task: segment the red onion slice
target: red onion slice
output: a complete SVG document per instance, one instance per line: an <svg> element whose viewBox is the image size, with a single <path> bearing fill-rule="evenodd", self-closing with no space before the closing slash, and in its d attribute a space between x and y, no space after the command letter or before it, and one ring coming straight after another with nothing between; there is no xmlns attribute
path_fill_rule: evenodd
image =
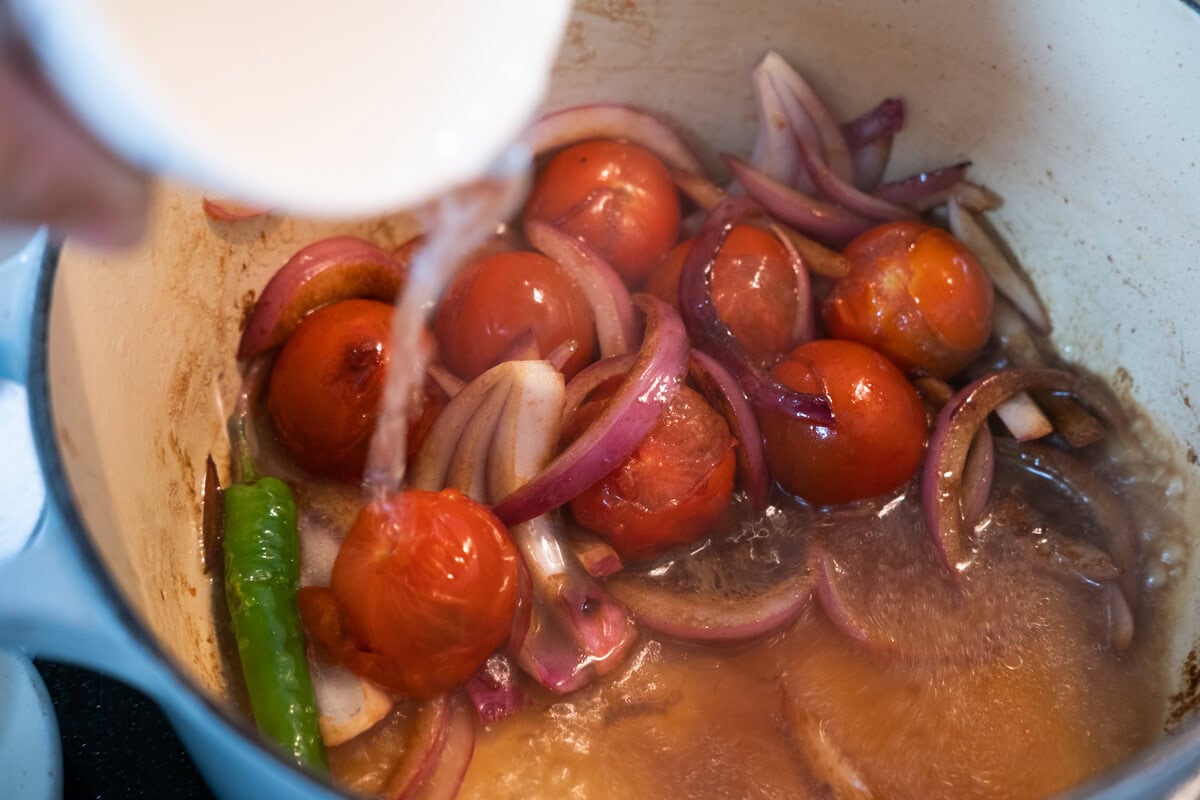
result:
<svg viewBox="0 0 1200 800"><path fill-rule="evenodd" d="M534 331L530 328L525 328L513 339L508 348L501 356L498 363L517 360L539 360L541 355Z"/></svg>
<svg viewBox="0 0 1200 800"><path fill-rule="evenodd" d="M438 756L430 769L419 783L413 784L399 792L387 795L395 800L452 800L456 797L473 755L475 746L475 729L471 711L460 698L456 697L449 701L445 731Z"/></svg>
<svg viewBox="0 0 1200 800"><path fill-rule="evenodd" d="M755 414L736 380L719 362L701 351L692 350L690 364L690 374L702 393L713 407L725 418L736 438L738 445L737 454L741 485L750 501L753 513L759 514L766 508L770 483L762 437Z"/></svg>
<svg viewBox="0 0 1200 800"><path fill-rule="evenodd" d="M769 51L758 65L768 76L778 92L786 110L790 99L794 99L806 114L817 134L821 150L820 155L836 177L843 181L851 180L853 171L848 149L841 129L815 91L801 75L797 72L776 51ZM803 124L794 116L789 116L792 127L797 133L797 140L802 139Z"/></svg>
<svg viewBox="0 0 1200 800"><path fill-rule="evenodd" d="M823 611L836 628L849 637L865 644L872 644L884 649L885 643L877 642L865 623L857 618L844 598L840 589L840 582L843 572L834 559L819 545L810 545L810 564L816 587L816 591Z"/></svg>
<svg viewBox="0 0 1200 800"><path fill-rule="evenodd" d="M1049 445L1031 442L1019 445L1001 440L997 445L1001 453L1015 460L1031 474L1047 481L1072 501L1090 514L1100 533L1104 549L1120 571L1121 582L1128 597L1137 597L1137 575L1141 549L1137 525L1124 504L1120 502L1112 490L1086 462ZM1060 546L1059 551L1072 563L1072 569L1093 583L1101 583L1114 577L1096 554L1083 551L1074 553Z"/></svg>
<svg viewBox="0 0 1200 800"><path fill-rule="evenodd" d="M981 425L971 445L963 473L963 493L961 505L964 528L973 528L982 518L993 486L995 466L995 449L994 438L986 425Z"/></svg>
<svg viewBox="0 0 1200 800"><path fill-rule="evenodd" d="M850 151L853 165L853 184L861 191L869 192L877 187L885 174L895 135L904 127L905 109L902 99L888 98L875 107L853 120L842 125L842 131Z"/></svg>
<svg viewBox="0 0 1200 800"><path fill-rule="evenodd" d="M827 726L805 710L794 694L784 689L784 719L791 738L809 770L838 800L873 800L876 796L857 768L832 740Z"/></svg>
<svg viewBox="0 0 1200 800"><path fill-rule="evenodd" d="M271 213L272 209L251 205L228 199L211 198L205 197L202 202L203 211L210 219L220 222L234 222L259 217Z"/></svg>
<svg viewBox="0 0 1200 800"><path fill-rule="evenodd" d="M466 387L466 382L440 364L431 363L426 366L427 375L432 379L448 398L453 398Z"/></svg>
<svg viewBox="0 0 1200 800"><path fill-rule="evenodd" d="M388 302L394 301L406 279L406 270L389 255L370 243L354 237L343 236L322 240L304 247L289 259L274 275L263 289L246 324L237 353L238 359L246 359L282 344L309 311L319 306L349 298L366 297Z"/></svg>
<svg viewBox="0 0 1200 800"><path fill-rule="evenodd" d="M418 792L433 774L445 747L451 719L451 701L448 695L441 695L422 704L417 714L414 733L409 743L402 761L392 772L385 783L383 793L388 798L410 800L419 796Z"/></svg>
<svg viewBox="0 0 1200 800"><path fill-rule="evenodd" d="M752 85L755 93L758 122L756 140L750 162L756 168L780 182L810 192L814 189L801 165L795 133L769 71L761 63L752 71ZM797 180L803 181L797 186Z"/></svg>
<svg viewBox="0 0 1200 800"><path fill-rule="evenodd" d="M882 184L874 191L874 196L894 204L902 205L923 211L922 205L929 196L947 190L965 179L967 169L970 165L969 160L930 171L924 171L900 180Z"/></svg>
<svg viewBox="0 0 1200 800"><path fill-rule="evenodd" d="M723 159L748 195L781 220L825 245L840 249L858 235L873 227L874 222L838 205L815 199L773 179L733 156L723 153Z"/></svg>
<svg viewBox="0 0 1200 800"><path fill-rule="evenodd" d="M512 379L502 379L489 392L463 427L445 472L442 486L457 489L477 501L487 502L487 470L493 439L499 423L501 413L511 393Z"/></svg>
<svg viewBox="0 0 1200 800"><path fill-rule="evenodd" d="M793 623L809 605L812 595L812 582L807 574L799 575L757 595L742 597L685 593L655 583L652 579L622 573L607 580L606 586L615 598L624 604L641 624L673 638L710 644L743 642L763 637Z"/></svg>
<svg viewBox="0 0 1200 800"><path fill-rule="evenodd" d="M1051 329L1051 320L1039 297L1028 280L1006 256L998 244L956 198L951 197L948 203L948 216L950 230L973 254L992 280L996 290L1005 296L1022 314L1039 333L1048 334Z"/></svg>
<svg viewBox="0 0 1200 800"><path fill-rule="evenodd" d="M581 687L616 667L636 639L636 631L626 612L569 555L563 543L563 530L551 516L544 514L510 527L510 534L521 553L532 584L533 603L529 627L519 647L518 664L551 692L567 692ZM510 496L537 474L545 474L544 465L558 444L564 392L560 375L542 361L517 363L510 403L506 405L495 439L489 467L489 491L492 497Z"/></svg>
<svg viewBox="0 0 1200 800"><path fill-rule="evenodd" d="M671 172L677 188L694 203L700 208L706 211L710 210L718 204L725 194L724 190L701 175L697 173L672 167Z"/></svg>
<svg viewBox="0 0 1200 800"><path fill-rule="evenodd" d="M1133 613L1129 603L1121 589L1114 585L1107 585L1104 589L1104 593L1108 618L1110 643L1113 649L1118 652L1122 652L1128 649L1135 635L1135 625Z"/></svg>
<svg viewBox="0 0 1200 800"><path fill-rule="evenodd" d="M885 221L915 219L916 215L910 210L880 197L864 193L834 172L809 143L801 137L797 137L798 150L801 162L809 178L825 196L849 210L871 219Z"/></svg>
<svg viewBox="0 0 1200 800"><path fill-rule="evenodd" d="M566 385L562 420L564 424L586 400L593 391L607 381L630 372L637 358L634 353L611 357L595 362L582 370Z"/></svg>
<svg viewBox="0 0 1200 800"><path fill-rule="evenodd" d="M504 719L519 710L524 705L524 698L518 685L515 667L505 655L496 652L485 663L468 681L465 688L481 723L489 725Z"/></svg>
<svg viewBox="0 0 1200 800"><path fill-rule="evenodd" d="M719 318L710 291L712 266L731 228L745 217L759 211L756 204L745 198L730 196L715 208L696 237L681 270L680 285L680 305L689 334L699 347L709 353L728 369L753 405L822 424L834 424L828 397L796 392L777 384L755 367L734 335Z"/></svg>
<svg viewBox="0 0 1200 800"><path fill-rule="evenodd" d="M608 543L597 537L577 531L570 539L570 548L577 561L590 576L598 579L605 578L621 571L624 567L619 555Z"/></svg>
<svg viewBox="0 0 1200 800"><path fill-rule="evenodd" d="M564 109L545 115L525 132L523 140L535 156L582 141L593 139L611 139L628 141L650 150L669 166L699 174L703 174L703 166L688 146L676 132L649 113L627 105L611 104L587 104Z"/></svg>
<svg viewBox="0 0 1200 800"><path fill-rule="evenodd" d="M683 324L671 307L651 295L639 294L635 301L646 315L646 335L630 373L595 422L537 475L495 504L492 510L509 526L534 518L567 502L600 479L631 454L653 427L662 411L675 395L687 363L688 346Z"/></svg>
<svg viewBox="0 0 1200 800"><path fill-rule="evenodd" d="M632 300L627 289L616 271L580 240L544 222L529 219L525 227L526 235L533 246L564 268L585 295L594 313L597 335L602 356L611 356L632 351L638 338Z"/></svg>
<svg viewBox="0 0 1200 800"><path fill-rule="evenodd" d="M1013 437L1020 442L1035 440L1053 433L1053 425L1027 392L1019 392L996 406L995 413Z"/></svg>
<svg viewBox="0 0 1200 800"><path fill-rule="evenodd" d="M972 440L980 427L996 406L1017 392L1039 389L1068 392L1076 395L1109 420L1121 419L1121 412L1113 401L1096 391L1080 377L1059 370L1042 368L1014 368L988 374L963 388L940 412L929 442L921 479L926 523L947 569L953 575L963 566L962 513L960 502L964 466Z"/></svg>
<svg viewBox="0 0 1200 800"><path fill-rule="evenodd" d="M544 359L558 371L562 372L566 364L579 348L579 342L573 338L565 341L552 350Z"/></svg>
<svg viewBox="0 0 1200 800"><path fill-rule="evenodd" d="M412 488L434 491L440 490L445 484L447 472L465 428L497 385L510 379L508 365L502 364L487 371L469 383L451 399L433 423L409 471L409 481Z"/></svg>
<svg viewBox="0 0 1200 800"><path fill-rule="evenodd" d="M794 272L797 307L795 320L790 338L791 346L795 346L813 339L818 334L810 280L804 259L795 245L791 236L778 224L770 224L769 228L787 252Z"/></svg>

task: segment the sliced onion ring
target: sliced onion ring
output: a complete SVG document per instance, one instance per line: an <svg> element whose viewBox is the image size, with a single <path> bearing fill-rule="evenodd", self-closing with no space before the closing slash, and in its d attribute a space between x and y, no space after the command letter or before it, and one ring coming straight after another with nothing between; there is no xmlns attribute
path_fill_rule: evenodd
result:
<svg viewBox="0 0 1200 800"><path fill-rule="evenodd" d="M922 503L927 526L945 566L952 575L956 573L963 555L961 494L964 467L971 443L980 427L996 406L1017 392L1039 389L1062 391L1074 394L1111 422L1121 418L1121 412L1111 399L1098 392L1081 377L1060 370L1043 368L1013 368L987 374L959 391L940 413L931 436L922 473Z"/></svg>
<svg viewBox="0 0 1200 800"><path fill-rule="evenodd" d="M451 715L451 701L449 695L441 695L423 703L418 710L415 722L415 729L402 760L393 770L385 782L384 793L387 798L404 798L408 800L419 797L418 792L433 774L445 748Z"/></svg>
<svg viewBox="0 0 1200 800"><path fill-rule="evenodd" d="M492 509L505 524L510 525L532 519L567 502L600 479L628 457L654 426L661 412L674 397L687 364L688 346L683 323L671 307L651 295L639 294L634 300L646 315L646 335L629 375L593 424L534 478L495 504Z"/></svg>
<svg viewBox="0 0 1200 800"><path fill-rule="evenodd" d="M570 276L583 293L594 313L597 335L602 357L631 352L638 340L632 300L628 291L615 270L580 240L544 222L529 219L525 227L526 235L533 246L560 265Z"/></svg>
<svg viewBox="0 0 1200 800"><path fill-rule="evenodd" d="M920 210L924 201L930 196L948 189L965 179L967 169L970 165L969 160L930 171L924 171L906 178L880 185L874 192L875 196L892 203Z"/></svg>
<svg viewBox="0 0 1200 800"><path fill-rule="evenodd" d="M586 104L560 110L545 115L525 132L522 140L535 156L582 141L593 139L611 139L628 141L650 150L669 166L699 174L703 174L703 166L685 142L668 126L649 113L628 105L612 104Z"/></svg>
<svg viewBox="0 0 1200 800"><path fill-rule="evenodd" d="M409 479L411 487L435 492L443 488L451 461L465 429L497 384L510 379L506 365L502 364L487 371L468 384L452 398L438 416L425 438L409 473Z"/></svg>
<svg viewBox="0 0 1200 800"><path fill-rule="evenodd" d="M773 179L732 155L723 154L722 157L736 178L751 197L782 221L825 245L840 249L857 236L875 225L871 220L835 204L815 199Z"/></svg>
<svg viewBox="0 0 1200 800"><path fill-rule="evenodd" d="M769 51L758 65L768 76L778 92L786 110L789 99L795 100L806 114L816 132L821 149L820 155L835 176L843 181L852 180L852 166L847 145L840 128L827 108L811 85L775 51ZM799 131L797 126L798 120L791 117L792 129Z"/></svg>
<svg viewBox="0 0 1200 800"><path fill-rule="evenodd" d="M688 332L699 347L709 353L731 372L752 405L777 411L786 415L832 425L833 419L828 397L797 392L777 384L753 365L739 342L726 325L719 319L710 290L712 266L731 228L745 217L760 211L756 203L743 197L728 196L714 209L697 235L681 269L680 286L680 304Z"/></svg>
<svg viewBox="0 0 1200 800"><path fill-rule="evenodd" d="M388 302L393 302L405 284L406 271L395 259L369 242L351 236L341 236L322 240L302 248L278 270L263 289L246 324L237 353L238 359L246 359L282 344L309 311L319 306L348 298L366 297Z"/></svg>
<svg viewBox="0 0 1200 800"><path fill-rule="evenodd" d="M701 351L693 350L691 354L690 369L691 376L710 404L724 416L738 443L737 458L742 487L751 503L753 514L761 513L767 505L770 484L761 432L755 415L736 380L719 362Z"/></svg>
<svg viewBox="0 0 1200 800"><path fill-rule="evenodd" d="M615 598L624 604L642 625L674 638L705 643L731 643L753 640L781 629L795 621L808 606L812 597L812 579L806 574L795 576L753 597L708 597L683 593L654 583L653 579L621 573L607 580L605 585Z"/></svg>
<svg viewBox="0 0 1200 800"><path fill-rule="evenodd" d="M886 98L876 106L854 119L841 125L841 131L852 156L856 150L868 144L892 137L901 131L905 122L906 110L903 100L898 98Z"/></svg>
<svg viewBox="0 0 1200 800"><path fill-rule="evenodd" d="M595 362L582 370L567 384L564 402L563 419L564 424L586 400L593 390L609 380L629 373L636 359L634 353L611 357Z"/></svg>
<svg viewBox="0 0 1200 800"><path fill-rule="evenodd" d="M752 84L755 94L758 123L755 145L750 161L753 166L781 183L795 186L798 179L806 182L797 188L813 190L800 162L796 136L769 71L761 63L752 71Z"/></svg>
<svg viewBox="0 0 1200 800"><path fill-rule="evenodd" d="M468 681L465 688L481 723L489 725L504 719L519 710L523 704L524 700L517 682L516 668L503 653L494 653Z"/></svg>

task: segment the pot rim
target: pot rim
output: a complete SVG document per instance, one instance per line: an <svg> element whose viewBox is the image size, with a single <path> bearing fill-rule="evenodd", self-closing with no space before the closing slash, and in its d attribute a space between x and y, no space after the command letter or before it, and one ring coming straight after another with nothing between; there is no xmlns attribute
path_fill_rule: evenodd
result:
<svg viewBox="0 0 1200 800"><path fill-rule="evenodd" d="M54 285L62 252L62 240L48 242L42 256L35 298L27 380L31 425L36 450L48 492L46 502L55 504L80 556L83 568L89 573L114 616L148 657L178 684L171 689L185 691L197 699L205 710L260 756L269 758L303 776L312 788L347 796L329 781L299 767L262 741L251 722L201 689L160 646L155 636L139 619L114 582L91 539L77 507L54 428L54 416L48 376L49 317ZM1153 796L1183 799L1182 790L1200 788L1200 714L1196 714L1174 732L1166 733L1140 752L1084 782L1055 795L1061 800L1112 800ZM1179 0L1186 7L1200 16L1200 0Z"/></svg>

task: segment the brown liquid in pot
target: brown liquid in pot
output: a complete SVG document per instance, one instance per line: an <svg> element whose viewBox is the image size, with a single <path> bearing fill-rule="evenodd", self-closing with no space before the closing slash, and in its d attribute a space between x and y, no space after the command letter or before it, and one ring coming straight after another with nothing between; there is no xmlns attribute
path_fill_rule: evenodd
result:
<svg viewBox="0 0 1200 800"><path fill-rule="evenodd" d="M754 556L736 567L762 575L802 567L806 541L820 539L842 570L841 590L854 608L869 610L868 628L891 641L865 645L834 626L816 600L791 630L750 645L719 648L681 644L646 634L623 670L593 686L562 698L531 688L532 703L515 716L481 730L460 798L806 797L903 798L1030 797L1051 794L1099 773L1150 743L1161 720L1162 699L1153 679L1153 607L1143 596L1133 645L1121 654L1109 645L1109 621L1103 590L1048 565L1028 544L1039 533L1091 534L1092 524L1079 509L1047 492L1044 483L1010 465L1001 468L987 516L977 530L975 560L958 589L945 578L925 529L913 485L892 502L874 501L831 515L799 507L738 529L738 547ZM359 791L374 792L405 747L413 710L402 707L387 723L332 753L335 776ZM666 571L688 571L682 561ZM710 548L694 560L713 557Z"/></svg>

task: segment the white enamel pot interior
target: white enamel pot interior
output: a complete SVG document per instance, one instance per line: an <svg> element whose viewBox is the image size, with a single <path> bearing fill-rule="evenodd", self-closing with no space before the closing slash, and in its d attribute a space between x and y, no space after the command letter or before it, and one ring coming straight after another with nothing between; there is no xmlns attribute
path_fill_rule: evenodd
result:
<svg viewBox="0 0 1200 800"><path fill-rule="evenodd" d="M591 100L620 100L659 110L715 165L717 151L748 152L755 120L748 72L768 48L776 48L814 82L840 117L849 118L886 96L904 96L911 112L892 164L893 175L970 157L974 175L1007 201L994 217L1049 302L1059 347L1143 407L1173 442L1166 450L1183 464L1182 490L1192 511L1200 486L1184 456L1200 439L1200 418L1190 397L1200 354L1200 329L1192 324L1200 246L1200 12L1181 0L1064 2L1029 0L911 0L903 4L856 0L767 0L752 5L714 0L579 0L559 62L550 107ZM122 674L163 701L217 791L230 796L323 791L254 744L247 725L227 710L230 695L212 621L213 588L201 569L200 500L206 454L226 455L223 425L238 378L233 355L247 300L292 252L322 234L353 232L392 246L413 232L403 217L358 224L319 225L272 218L226 227L207 222L194 195L163 191L148 241L131 253L96 255L68 246L44 273L30 375L36 431L56 506L46 514L51 526L26 552L34 567L59 571L48 579L22 578L25 589L43 588L15 617L31 646ZM1200 773L1200 729L1187 724L1142 755L1079 791L1101 797L1195 796L1194 774ZM1200 631L1200 588L1191 552L1185 576L1173 583L1178 611L1162 677L1173 690ZM81 597L93 605L85 614L69 601ZM50 556L75 558L68 570ZM0 580L19 580L10 566Z"/></svg>

